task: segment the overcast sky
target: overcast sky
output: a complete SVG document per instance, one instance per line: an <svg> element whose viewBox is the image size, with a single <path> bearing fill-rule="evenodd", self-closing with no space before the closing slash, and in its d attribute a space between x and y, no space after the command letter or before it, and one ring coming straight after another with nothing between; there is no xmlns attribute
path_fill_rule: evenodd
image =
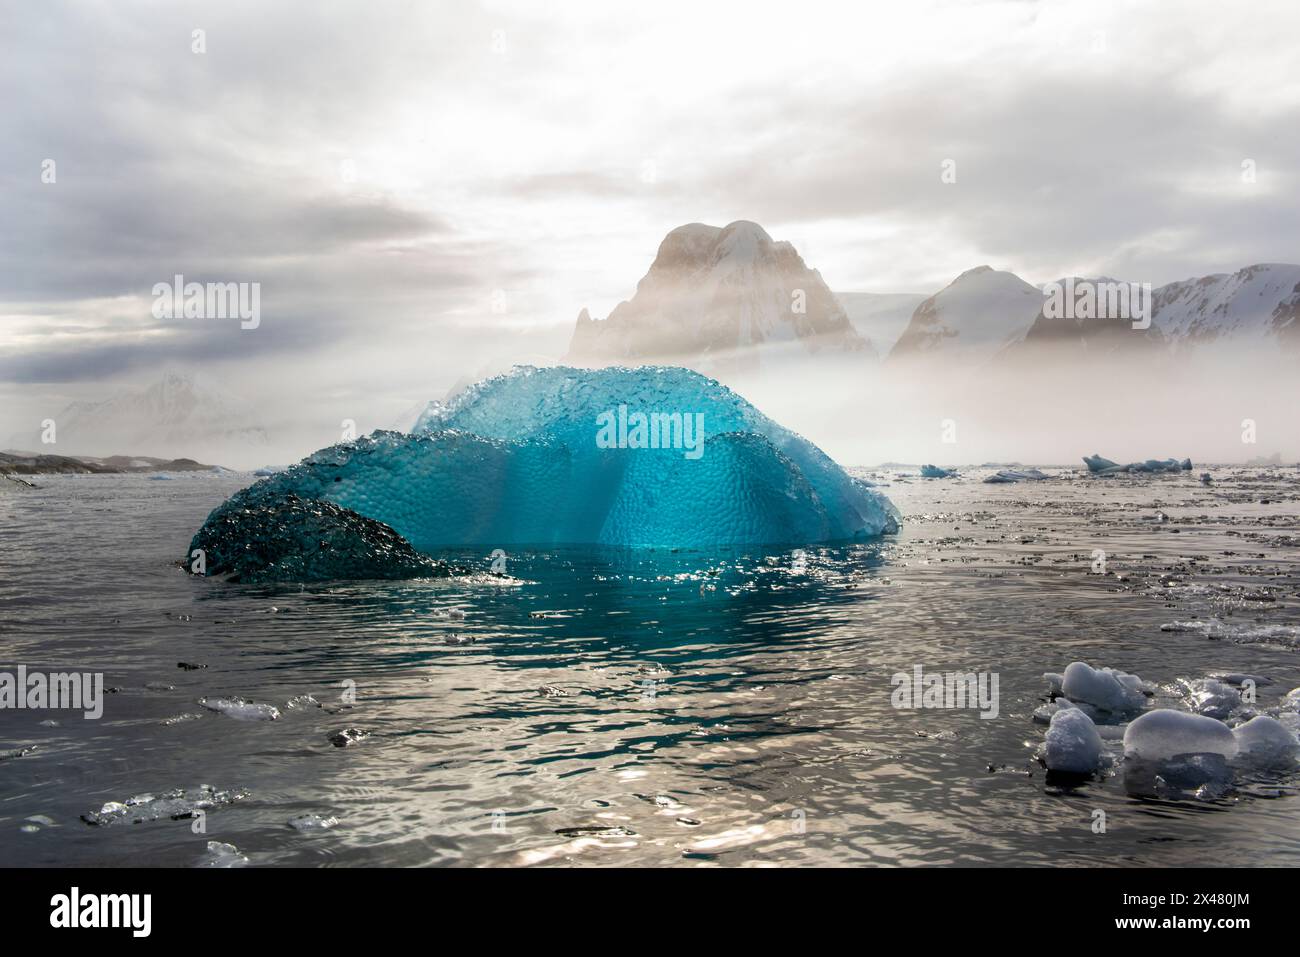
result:
<svg viewBox="0 0 1300 957"><path fill-rule="evenodd" d="M157 378L164 369L192 369L260 403L296 396L386 410L435 396L494 358L545 359L561 352L580 307L600 317L633 291L666 231L682 223L754 220L795 245L835 290L932 292L969 267L987 262L1037 283L1071 273L1159 283L1266 261L1299 260L1300 78L1295 55L1300 9L1295 3L944 3L568 2L34 3L0 0L0 402L12 419ZM152 285L179 273L194 281L261 282L262 325L152 318ZM942 183L943 161L955 161L956 183ZM1243 182L1243 161L1254 161L1255 182ZM50 158L56 180L41 181Z"/></svg>

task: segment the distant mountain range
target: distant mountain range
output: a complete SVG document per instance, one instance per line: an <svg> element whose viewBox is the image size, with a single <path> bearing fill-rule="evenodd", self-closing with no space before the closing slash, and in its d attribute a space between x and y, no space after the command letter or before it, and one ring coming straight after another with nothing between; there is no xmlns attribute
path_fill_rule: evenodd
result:
<svg viewBox="0 0 1300 957"><path fill-rule="evenodd" d="M921 303L887 357L890 362L939 357L981 360L1010 360L1034 352L1068 359L1163 354L1175 357L1208 345L1300 351L1300 265L1262 263L1231 274L1219 274L1167 284L1151 290L1150 329L1136 329L1129 318L1081 318L1047 317L1044 292L1011 273L994 271L988 265L967 271L940 292ZM1110 277L1073 278L1073 285L1115 283Z"/></svg>
<svg viewBox="0 0 1300 957"><path fill-rule="evenodd" d="M202 384L192 376L170 373L140 391L124 391L104 400L73 402L53 416L56 442L49 446L41 443L42 428L34 424L32 430L10 437L10 444L18 448L41 448L44 454L74 455L86 461L96 461L95 456L119 456L124 451L146 453L136 457L143 462L153 459L170 460L193 454L210 455L221 461L222 450L255 448L268 445L267 431L257 423L252 409L216 389Z"/></svg>
<svg viewBox="0 0 1300 957"><path fill-rule="evenodd" d="M1300 265L1269 264L1166 284L1151 290L1151 325L1137 330L1128 318L1067 318L1045 315L1045 290L1014 274L984 265L966 271L934 295L832 292L818 271L808 266L790 243L774 241L758 224L741 220L722 228L695 223L674 229L666 236L632 299L622 302L602 321L581 310L565 361L578 365L675 363L713 372L720 367L756 367L780 358L817 356L902 366L944 359L970 369L1028 358L1075 361L1124 355L1178 357L1209 344L1300 352ZM1115 282L1103 277L1085 281Z"/></svg>
<svg viewBox="0 0 1300 957"><path fill-rule="evenodd" d="M103 474L211 471L218 468L186 458L167 460L157 458L120 455L105 457L53 455L15 450L0 451L0 475L32 475L56 473Z"/></svg>

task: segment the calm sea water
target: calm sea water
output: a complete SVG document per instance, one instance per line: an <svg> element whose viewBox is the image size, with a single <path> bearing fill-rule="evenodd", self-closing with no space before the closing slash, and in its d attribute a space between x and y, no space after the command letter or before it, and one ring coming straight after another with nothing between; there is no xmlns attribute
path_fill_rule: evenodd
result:
<svg viewBox="0 0 1300 957"><path fill-rule="evenodd" d="M1295 470L1219 469L1208 489L1189 476L1099 480L1068 474L1048 482L1005 486L881 476L906 519L903 532L873 544L826 548L696 552L551 549L507 555L509 579L247 588L192 578L174 565L209 510L251 478L229 475L39 477L39 489L0 488L0 670L100 671L111 688L100 721L65 712L0 710L0 864L203 866L217 861L207 842L232 843L251 865L496 865L1191 864L1300 864L1300 796L1294 775L1245 781L1222 798L1153 799L1132 793L1121 770L1074 789L1049 782L1032 756L1044 733L1030 718L1047 691L1041 675L1079 659L1140 674L1172 701L1179 681L1227 671L1261 675L1260 708L1300 684L1300 652L1284 628L1262 641L1257 625L1300 625L1300 487ZM999 716L983 721L975 711L894 710L889 676L917 666L999 674ZM223 794L205 817L206 833L143 800L154 820L93 825L81 819L104 805L208 786ZM197 699L224 695L276 706L279 721L242 721L201 707ZM1219 641L1160 625L1211 616L1223 623ZM448 554L488 571L488 547ZM305 831L287 823L306 814L338 822ZM330 736L353 727L369 735L341 748ZM1094 549L1105 549L1110 575L1091 574ZM1107 832L1093 833L1094 809L1107 812Z"/></svg>

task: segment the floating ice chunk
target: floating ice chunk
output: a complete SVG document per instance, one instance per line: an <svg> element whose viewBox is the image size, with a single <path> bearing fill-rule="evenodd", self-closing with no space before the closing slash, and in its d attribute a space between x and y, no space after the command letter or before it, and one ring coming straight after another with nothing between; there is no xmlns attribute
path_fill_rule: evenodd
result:
<svg viewBox="0 0 1300 957"><path fill-rule="evenodd" d="M1277 767L1289 767L1294 763L1300 750L1300 743L1294 733L1277 720L1266 715L1259 715L1232 730L1238 745L1238 760L1260 766Z"/></svg>
<svg viewBox="0 0 1300 957"><path fill-rule="evenodd" d="M1179 460L1175 459L1157 460L1153 459L1122 465L1095 454L1091 456L1083 456L1083 460L1092 474L1146 473L1175 472L1192 469L1191 459Z"/></svg>
<svg viewBox="0 0 1300 957"><path fill-rule="evenodd" d="M677 547L818 542L872 536L898 528L899 513L883 495L851 477L813 444L780 426L721 384L683 368L587 369L558 368L522 368L471 387L446 405L426 411L410 436L386 431L317 452L303 462L241 491L214 513L191 544L191 551L207 542L238 555L248 547L247 532L235 522L228 535L212 528L220 520L272 509L294 494L304 501L329 503L389 527L416 550L471 544L499 547L523 542ZM290 515L287 532L265 522L278 540L312 540L296 531L304 516ZM688 437L685 422L704 428ZM638 417L656 416L647 429Z"/></svg>
<svg viewBox="0 0 1300 957"><path fill-rule="evenodd" d="M1073 702L1091 704L1102 710L1114 713L1121 713L1138 710L1146 703L1145 685L1138 676L1106 668L1095 669L1082 662L1072 662L1064 673L1061 688L1062 694Z"/></svg>
<svg viewBox="0 0 1300 957"><path fill-rule="evenodd" d="M1052 717L1045 739L1045 762L1048 770L1076 774L1087 774L1097 770L1101 761L1102 741L1092 720L1078 708L1066 708L1057 711Z"/></svg>
<svg viewBox="0 0 1300 957"><path fill-rule="evenodd" d="M280 710L269 704L250 702L238 697L232 698L205 698L199 699L198 703L209 710L217 712L239 720L278 720L281 715Z"/></svg>
<svg viewBox="0 0 1300 957"><path fill-rule="evenodd" d="M1168 709L1157 709L1143 714L1130 723L1124 735L1125 756L1151 762L1170 761L1180 756L1208 754L1230 759L1236 756L1238 744L1233 732L1222 722L1209 717Z"/></svg>
<svg viewBox="0 0 1300 957"><path fill-rule="evenodd" d="M1300 711L1300 688L1296 688L1286 694L1280 703L1281 708L1293 711Z"/></svg>
<svg viewBox="0 0 1300 957"><path fill-rule="evenodd" d="M1043 678L1047 681L1049 688L1049 694L1054 696L1062 693L1063 674L1058 673L1044 673Z"/></svg>
<svg viewBox="0 0 1300 957"><path fill-rule="evenodd" d="M954 470L935 466L931 464L924 464L921 468L920 474L922 478L932 479L956 477L958 473Z"/></svg>
<svg viewBox="0 0 1300 957"><path fill-rule="evenodd" d="M326 830L334 827L339 823L336 816L324 816L312 813L292 817L287 823L293 829L301 831L309 831Z"/></svg>
<svg viewBox="0 0 1300 957"><path fill-rule="evenodd" d="M248 857L241 853L235 845L216 841L208 841L207 846L207 857L202 861L202 866L213 868L227 868L242 867L249 862Z"/></svg>
<svg viewBox="0 0 1300 957"><path fill-rule="evenodd" d="M330 742L336 747L344 748L354 746L369 737L369 732L358 728L351 727L332 733L329 737Z"/></svg>
<svg viewBox="0 0 1300 957"><path fill-rule="evenodd" d="M1039 470L1032 469L1007 469L1001 470L985 478L984 483L1001 484L1028 481L1046 480L1051 477Z"/></svg>

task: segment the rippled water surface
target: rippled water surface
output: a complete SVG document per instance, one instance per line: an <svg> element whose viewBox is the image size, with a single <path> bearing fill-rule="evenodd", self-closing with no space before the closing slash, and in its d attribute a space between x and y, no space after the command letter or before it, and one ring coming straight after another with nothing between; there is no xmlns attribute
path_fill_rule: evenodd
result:
<svg viewBox="0 0 1300 957"><path fill-rule="evenodd" d="M1220 467L1208 488L1187 475L1101 480L1066 472L1047 482L1007 485L877 475L906 517L903 532L874 543L828 548L624 553L574 548L510 553L504 580L488 575L490 547L448 554L485 572L471 581L245 588L191 577L175 565L209 510L251 478L235 475L38 477L39 489L0 487L0 670L100 671L113 691L98 722L70 712L0 710L0 864L201 866L225 861L207 842L231 843L250 865L785 864L1295 864L1300 862L1300 796L1294 774L1250 779L1215 799L1143 797L1126 784L1122 766L1076 788L1048 782L1034 755L1044 731L1030 716L1046 700L1043 675L1078 659L1135 673L1160 686L1156 704L1177 704L1180 680L1233 671L1263 676L1258 707L1268 709L1300 681L1297 471ZM985 721L974 711L894 710L889 676L919 664L929 671L988 671L999 675L1000 714ZM199 699L234 696L276 707L279 720L242 721L199 705ZM87 823L107 803L154 796L133 815L151 820ZM192 818L172 819L207 784L217 796L199 834ZM1161 631L1162 624L1214 621L1207 631ZM338 823L304 830L287 823L306 814ZM1108 574L1093 574L1094 549L1105 550ZM350 728L363 733L343 748L330 738ZM1093 834L1094 809L1107 812L1107 832Z"/></svg>

